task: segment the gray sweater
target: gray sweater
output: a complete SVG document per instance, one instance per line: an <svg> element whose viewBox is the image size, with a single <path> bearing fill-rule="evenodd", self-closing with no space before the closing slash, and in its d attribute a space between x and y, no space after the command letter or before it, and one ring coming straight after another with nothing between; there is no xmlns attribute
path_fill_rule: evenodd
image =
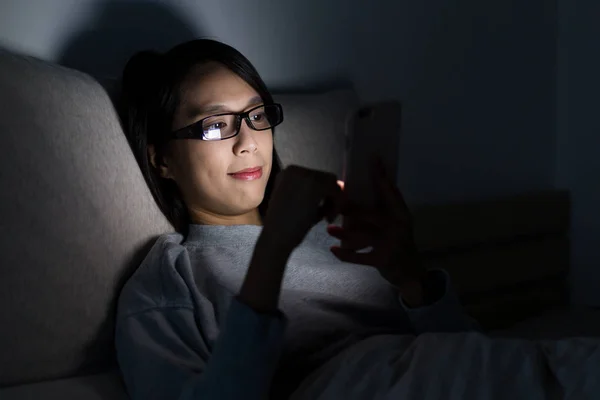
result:
<svg viewBox="0 0 600 400"><path fill-rule="evenodd" d="M116 331L116 343L118 359L128 391L133 399L263 399L271 392L273 398L286 398L307 375L339 352L370 336L381 334L405 334L432 331L453 331L471 329L473 322L464 314L444 271L431 271L429 277L441 287L438 301L427 307L409 309L404 306L396 290L372 267L339 262L328 249L338 242L326 233L326 223L320 223L314 227L289 259L283 283L279 313L268 315L256 313L235 298L243 281L254 247L262 228L258 226L213 226L191 225L187 239L176 233L161 236L123 290L119 300Z"/></svg>

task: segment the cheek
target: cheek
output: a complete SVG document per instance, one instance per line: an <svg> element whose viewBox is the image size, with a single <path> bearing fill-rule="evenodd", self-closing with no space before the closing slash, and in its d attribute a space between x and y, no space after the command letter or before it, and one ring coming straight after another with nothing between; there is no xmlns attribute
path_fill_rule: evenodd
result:
<svg viewBox="0 0 600 400"><path fill-rule="evenodd" d="M231 148L225 145L225 141L222 142L208 143L199 142L195 149L191 149L192 151L189 156L190 162L191 174L195 177L196 185L199 185L198 189L202 192L210 192L218 182L224 180L226 175L229 162L231 158Z"/></svg>
<svg viewBox="0 0 600 400"><path fill-rule="evenodd" d="M259 145L262 150L262 156L265 162L269 164L269 170L265 177L265 181L264 183L266 188L266 186L269 178L273 169L273 163L277 161L273 159L273 135L269 132L264 137Z"/></svg>
<svg viewBox="0 0 600 400"><path fill-rule="evenodd" d="M264 136L261 135L257 140L258 144L258 148L259 148L265 161L271 162L272 158L273 148L273 135L269 132L265 132Z"/></svg>
<svg viewBox="0 0 600 400"><path fill-rule="evenodd" d="M228 204L235 198L242 202L241 206L245 206L249 202L253 202L260 194L260 185L241 185L231 180L226 174L235 160L230 141L225 141L208 143L196 141L189 141L179 148L177 153L173 157L177 167L175 175L176 181L183 193L186 204L190 207L204 207L219 211L224 204ZM269 167L262 179L262 191L266 185L272 166L273 137L269 131L264 135L256 135L255 140L259 150L259 157Z"/></svg>
<svg viewBox="0 0 600 400"><path fill-rule="evenodd" d="M218 145L220 143L205 143L198 141L187 141L187 143L179 149L177 156L177 175L176 179L181 188L189 194L194 193L210 192L214 186L215 180L224 179L227 169L227 163L229 159L227 152L231 153L231 150Z"/></svg>

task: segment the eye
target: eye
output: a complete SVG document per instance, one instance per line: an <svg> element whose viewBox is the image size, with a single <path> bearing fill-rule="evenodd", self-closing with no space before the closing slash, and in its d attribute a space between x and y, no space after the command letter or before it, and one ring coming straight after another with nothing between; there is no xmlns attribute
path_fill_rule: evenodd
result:
<svg viewBox="0 0 600 400"><path fill-rule="evenodd" d="M260 112L259 112L256 114L251 115L250 117L253 122L259 122L263 121L266 117L264 111Z"/></svg>
<svg viewBox="0 0 600 400"><path fill-rule="evenodd" d="M215 123L206 124L202 127L204 131L221 130L225 129L227 126L228 125L224 122L213 122Z"/></svg>

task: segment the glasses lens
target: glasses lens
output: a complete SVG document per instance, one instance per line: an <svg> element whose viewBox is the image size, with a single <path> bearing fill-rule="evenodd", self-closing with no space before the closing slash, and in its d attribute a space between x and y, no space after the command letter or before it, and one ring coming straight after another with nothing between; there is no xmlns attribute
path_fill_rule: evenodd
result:
<svg viewBox="0 0 600 400"><path fill-rule="evenodd" d="M203 140L220 140L235 136L237 129L237 117L234 115L217 115L219 116L210 117L204 120L202 124L203 134Z"/></svg>
<svg viewBox="0 0 600 400"><path fill-rule="evenodd" d="M250 113L249 117L252 123L254 129L259 130L263 130L268 129L277 125L281 122L281 114L279 106L275 105L265 105L254 110Z"/></svg>
<svg viewBox="0 0 600 400"><path fill-rule="evenodd" d="M270 124L270 128L280 124L282 121L282 111L280 106L276 104L272 105L265 106L265 113Z"/></svg>

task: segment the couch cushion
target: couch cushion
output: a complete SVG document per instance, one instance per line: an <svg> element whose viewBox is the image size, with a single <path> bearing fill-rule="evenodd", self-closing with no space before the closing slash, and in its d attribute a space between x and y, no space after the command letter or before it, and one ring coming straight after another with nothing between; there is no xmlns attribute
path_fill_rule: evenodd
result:
<svg viewBox="0 0 600 400"><path fill-rule="evenodd" d="M358 108L358 97L352 89L341 89L317 94L284 94L274 96L276 101L282 104L284 111L284 122L275 130L275 147L283 167L293 164L335 173L338 177L342 177L343 161L346 137L346 122L351 113Z"/></svg>
<svg viewBox="0 0 600 400"><path fill-rule="evenodd" d="M0 386L31 381L69 376L76 372L98 369L113 362L113 314L116 296L123 282L137 265L156 236L172 229L155 205L124 136L112 104L102 87L88 75L0 50L0 148L3 152L0 162L0 330Z"/></svg>

